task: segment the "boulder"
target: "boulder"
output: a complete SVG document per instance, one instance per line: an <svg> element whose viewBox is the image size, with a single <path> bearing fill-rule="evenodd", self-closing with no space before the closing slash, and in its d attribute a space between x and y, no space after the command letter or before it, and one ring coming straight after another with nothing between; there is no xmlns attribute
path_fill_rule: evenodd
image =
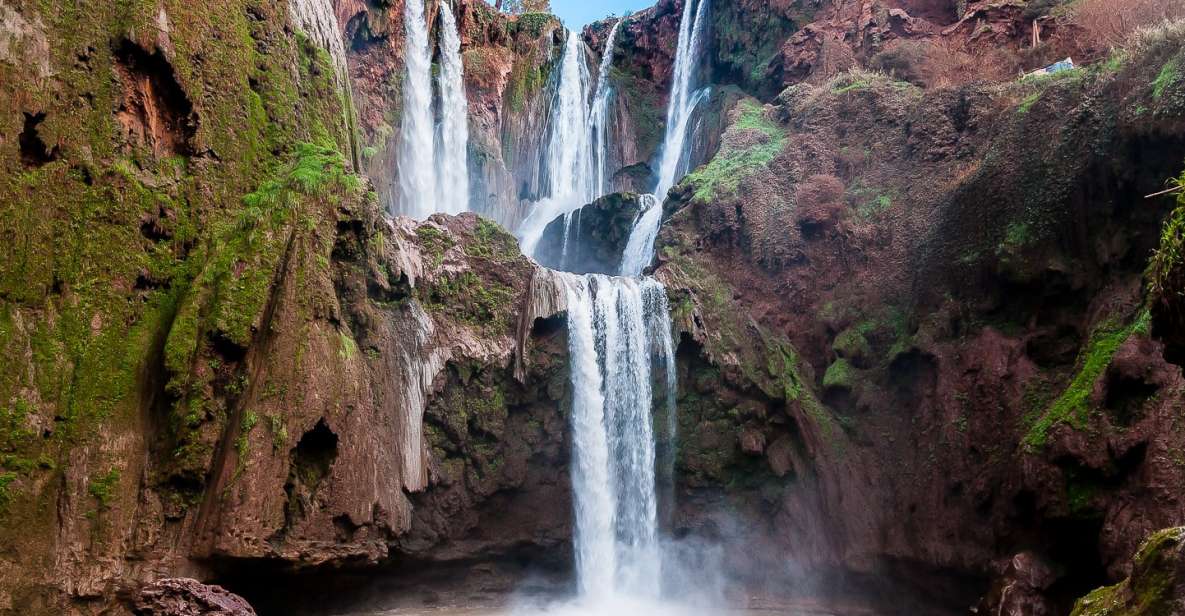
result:
<svg viewBox="0 0 1185 616"><path fill-rule="evenodd" d="M170 578L160 580L143 588L132 606L133 612L139 616L255 616L256 612L243 598L230 592L219 586L207 585L191 578Z"/></svg>

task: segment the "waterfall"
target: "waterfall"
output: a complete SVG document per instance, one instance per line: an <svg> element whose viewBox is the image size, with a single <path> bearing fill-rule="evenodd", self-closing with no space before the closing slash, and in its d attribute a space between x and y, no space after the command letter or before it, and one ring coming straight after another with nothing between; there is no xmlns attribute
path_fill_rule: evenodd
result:
<svg viewBox="0 0 1185 616"><path fill-rule="evenodd" d="M447 1L440 4L441 27L439 88L441 99L441 118L436 147L436 163L438 191L436 211L451 214L457 214L469 210L469 183L467 161L468 133L468 106L463 78L463 65L461 55L461 43L455 18Z"/></svg>
<svg viewBox="0 0 1185 616"><path fill-rule="evenodd" d="M657 356L673 380L673 346L667 343L671 326L664 288L653 279L613 278L601 275L566 278L573 395L573 484L578 587L583 597L600 599L621 595L637 598L656 598L660 587L661 560L658 542L654 435L652 425L652 357Z"/></svg>
<svg viewBox="0 0 1185 616"><path fill-rule="evenodd" d="M617 35L625 20L621 18L613 26L607 38L598 73L596 93L592 104L591 119L593 135L594 169L594 186L598 197L608 194L611 190L611 180L607 175L607 167L609 155L609 139L608 126L610 117L609 108L611 89L609 81L609 73L612 63Z"/></svg>
<svg viewBox="0 0 1185 616"><path fill-rule="evenodd" d="M547 196L535 203L520 228L519 234L524 254L533 255L545 228L552 221L594 200L597 192L593 185L593 160L590 129L589 86L586 46L575 33L567 30L565 47L561 61L559 78L551 112L548 142L544 165Z"/></svg>
<svg viewBox="0 0 1185 616"><path fill-rule="evenodd" d="M621 274L625 276L640 276L652 259L655 240L660 227L662 211L662 204L656 195L641 195L641 202L644 210L635 223L623 255L621 267Z"/></svg>
<svg viewBox="0 0 1185 616"><path fill-rule="evenodd" d="M401 140L398 158L399 174L399 193L398 212L421 220L435 213L457 214L468 209L467 130L468 112L464 89L460 45L455 19L447 3L441 3L441 46L442 66L439 80L442 120L439 130L435 127L433 114L432 51L424 8L424 0L409 0L404 4L406 74L403 84L403 114L401 122Z"/></svg>
<svg viewBox="0 0 1185 616"><path fill-rule="evenodd" d="M705 17L709 0L700 0L693 16L692 10L693 0L686 0L681 21L671 92L667 112L667 122L659 168L659 177L655 192L660 200L665 200L667 193L679 178L687 172L686 166L689 156L687 151L688 135L687 127L695 109L706 96L706 92L693 92L695 75L701 50L701 36L706 21Z"/></svg>
<svg viewBox="0 0 1185 616"><path fill-rule="evenodd" d="M434 178L431 61L429 34L424 12L424 0L407 0L404 7L406 75L403 84L403 111L401 123L401 140L398 160L400 197L399 212L416 218L425 218L434 211L433 196L435 192Z"/></svg>
<svg viewBox="0 0 1185 616"><path fill-rule="evenodd" d="M685 0L680 26L671 91L667 111L667 122L659 165L658 181L654 192L655 198L635 223L628 242L629 247L623 260L622 273L626 275L639 275L653 258L654 246L662 219L662 203L677 180L687 173L690 158L688 126L695 110L708 95L707 88L693 92L695 75L702 46L701 42L709 0L700 0L697 6L692 0Z"/></svg>

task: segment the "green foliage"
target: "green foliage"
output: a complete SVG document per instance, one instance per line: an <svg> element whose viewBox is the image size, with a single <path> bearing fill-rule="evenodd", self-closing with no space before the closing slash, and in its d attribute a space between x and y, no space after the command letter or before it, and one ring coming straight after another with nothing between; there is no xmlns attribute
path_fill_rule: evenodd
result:
<svg viewBox="0 0 1185 616"><path fill-rule="evenodd" d="M1091 401L1095 385L1103 375L1121 345L1134 334L1146 335L1150 327L1150 313L1144 309L1132 324L1124 326L1114 321L1105 322L1096 329L1086 344L1079 358L1079 369L1064 391L1043 414L1035 420L1023 440L1025 447L1031 450L1040 449L1046 444L1050 430L1059 424L1068 423L1080 428L1084 427L1092 410Z"/></svg>
<svg viewBox="0 0 1185 616"><path fill-rule="evenodd" d="M1174 278L1179 279L1182 266L1185 265L1185 174L1173 181L1180 192L1177 199L1178 204L1163 226L1159 245L1152 255L1146 270L1146 279L1148 283L1148 295L1151 301L1156 301L1177 290L1173 290Z"/></svg>
<svg viewBox="0 0 1185 616"><path fill-rule="evenodd" d="M1039 91L1031 94L1021 101L1017 109L1017 113L1022 114L1027 114L1032 107L1039 101L1043 94L1043 92Z"/></svg>
<svg viewBox="0 0 1185 616"><path fill-rule="evenodd" d="M121 471L117 468L112 468L106 473L90 481L87 489L89 494L96 500L101 510L109 507L119 483L121 476Z"/></svg>
<svg viewBox="0 0 1185 616"><path fill-rule="evenodd" d="M687 176L686 181L695 187L694 199L705 202L714 200L723 195L735 193L741 181L756 171L768 165L785 148L786 136L782 129L766 117L764 107L749 98L738 103L738 115L730 127L729 131L748 131L758 140L755 145L739 148L725 144L709 163Z"/></svg>
<svg viewBox="0 0 1185 616"><path fill-rule="evenodd" d="M473 326L493 328L508 327L511 316L514 293L512 289L496 281L486 281L473 272L468 271L459 275L443 277L437 281L422 285L416 289L416 296L427 311L448 315L451 320Z"/></svg>

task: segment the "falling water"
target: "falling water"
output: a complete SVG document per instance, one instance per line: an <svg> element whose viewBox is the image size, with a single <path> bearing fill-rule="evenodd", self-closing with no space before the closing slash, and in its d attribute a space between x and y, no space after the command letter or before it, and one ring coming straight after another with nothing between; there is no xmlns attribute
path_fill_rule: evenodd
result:
<svg viewBox="0 0 1185 616"><path fill-rule="evenodd" d="M573 33L568 30L551 117L545 166L547 196L536 203L522 224L519 232L524 254L533 255L545 228L552 221L594 200L597 195L593 185L593 159L591 142L589 100L589 74L587 64L586 45Z"/></svg>
<svg viewBox="0 0 1185 616"><path fill-rule="evenodd" d="M437 195L436 211L451 214L457 214L469 210L469 186L467 160L468 132L468 107L463 78L463 65L461 55L461 43L455 18L448 2L441 2L440 7L441 39L440 44L441 66L439 78L442 117L437 135L436 154Z"/></svg>
<svg viewBox="0 0 1185 616"><path fill-rule="evenodd" d="M662 216L662 203L677 180L687 173L690 156L688 145L690 141L688 127L695 110L707 96L707 89L693 92L696 70L701 50L701 41L709 0L700 0L697 6L692 0L686 0L681 19L672 85L668 106L666 128L659 166L658 180L654 193L656 197L635 223L622 266L622 274L639 275L652 259L654 242L657 236Z"/></svg>
<svg viewBox="0 0 1185 616"><path fill-rule="evenodd" d="M611 181L607 174L607 168L609 153L609 108L611 89L609 81L609 72L611 68L617 36L624 20L618 20L612 28L607 38L598 73L596 93L592 104L591 121L593 136L594 170L594 186L598 197L611 192Z"/></svg>
<svg viewBox="0 0 1185 616"><path fill-rule="evenodd" d="M669 315L663 286L651 279L613 278L600 275L567 278L573 395L573 488L576 518L575 540L578 585L583 597L603 598L618 595L640 598L657 598L661 568L657 526L657 502L655 488L655 442L652 424L652 357L658 356L670 379L673 363Z"/></svg>
<svg viewBox="0 0 1185 616"><path fill-rule="evenodd" d="M424 219L434 211L433 197L436 188L434 181L431 57L428 28L425 18L423 0L408 0L404 6L406 75L403 84L403 113L401 127L401 141L398 161L400 194L399 213Z"/></svg>
<svg viewBox="0 0 1185 616"><path fill-rule="evenodd" d="M662 200L679 177L686 174L688 133L687 128L694 111L706 95L706 91L694 92L695 76L701 49L701 36L706 21L705 16L709 0L700 0L692 17L692 0L686 0L680 27L672 86L667 113L667 122L659 170L659 177L655 193Z"/></svg>

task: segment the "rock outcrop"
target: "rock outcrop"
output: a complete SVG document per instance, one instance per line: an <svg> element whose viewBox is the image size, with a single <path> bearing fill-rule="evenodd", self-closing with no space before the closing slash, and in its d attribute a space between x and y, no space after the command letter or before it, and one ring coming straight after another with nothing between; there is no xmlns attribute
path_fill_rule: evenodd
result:
<svg viewBox="0 0 1185 616"><path fill-rule="evenodd" d="M189 578L171 578L160 580L142 589L132 606L132 612L138 616L255 616L256 612L246 601L218 586L208 586Z"/></svg>
<svg viewBox="0 0 1185 616"><path fill-rule="evenodd" d="M635 222L645 208L645 196L634 193L615 193L601 198L573 212L569 222L564 218L557 219L547 226L536 250L536 258L541 264L563 271L579 273L597 273L617 275L621 268L621 259Z"/></svg>

